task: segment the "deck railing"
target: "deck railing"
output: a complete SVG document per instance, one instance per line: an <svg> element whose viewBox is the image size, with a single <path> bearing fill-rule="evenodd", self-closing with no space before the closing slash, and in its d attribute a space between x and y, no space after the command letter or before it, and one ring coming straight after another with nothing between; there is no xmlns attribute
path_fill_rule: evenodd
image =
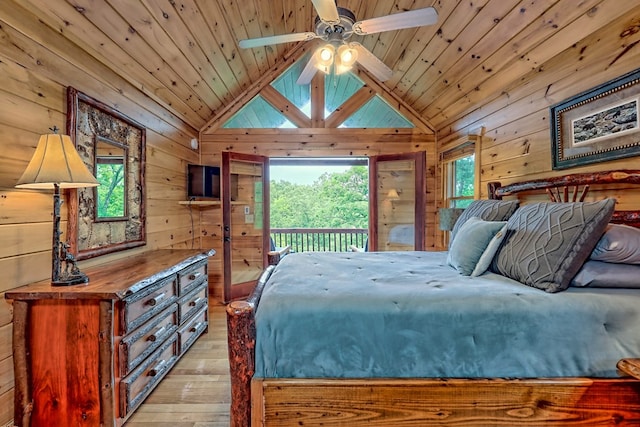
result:
<svg viewBox="0 0 640 427"><path fill-rule="evenodd" d="M298 252L313 251L345 252L350 250L350 246L361 248L365 247L368 234L368 229L343 228L271 228L271 235L276 247L284 247L290 245L292 251Z"/></svg>

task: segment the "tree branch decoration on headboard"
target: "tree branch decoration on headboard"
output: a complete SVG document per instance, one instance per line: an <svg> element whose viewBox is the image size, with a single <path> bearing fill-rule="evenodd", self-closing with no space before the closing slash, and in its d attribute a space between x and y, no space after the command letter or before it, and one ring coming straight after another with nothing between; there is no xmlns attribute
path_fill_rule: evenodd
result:
<svg viewBox="0 0 640 427"><path fill-rule="evenodd" d="M111 158L118 158L125 171L123 202L124 206L118 215L103 217L98 212L98 189L82 189L70 193L69 206L68 239L72 250L79 259L85 259L146 244L145 221L145 154L146 132L144 127L110 107L69 86L68 91L68 114L67 121L68 133L74 142L81 157L91 172L97 176L98 164L105 159L104 150L108 151Z"/></svg>

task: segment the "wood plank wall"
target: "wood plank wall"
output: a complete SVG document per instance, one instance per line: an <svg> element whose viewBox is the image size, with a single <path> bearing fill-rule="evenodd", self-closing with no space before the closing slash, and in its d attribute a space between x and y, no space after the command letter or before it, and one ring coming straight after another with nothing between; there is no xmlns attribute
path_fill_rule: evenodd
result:
<svg viewBox="0 0 640 427"><path fill-rule="evenodd" d="M17 190L13 188L32 155L40 135L53 126L65 130L66 114L66 87L71 86L115 108L147 128L147 246L134 252L167 247L191 247L192 232L189 211L176 202L186 198L185 181L186 163L199 163L199 153L189 148L191 138L197 137L197 131L119 77L115 72L100 63L56 32L44 25L28 11L10 2L0 2L0 145L2 152L0 159L0 267L4 278L0 286L0 425L12 425L14 376L11 353L12 305L4 299L4 291L51 276L52 193L44 191ZM130 251L83 262L81 266L126 256ZM195 234L199 234L199 222L195 217ZM66 219L66 208L61 216ZM66 230L66 220L61 229Z"/></svg>
<svg viewBox="0 0 640 427"><path fill-rule="evenodd" d="M638 168L638 157L601 163L559 171L552 170L549 107L564 100L638 68L640 63L640 7L636 7L631 13L626 14L556 55L541 50L537 51L538 58L522 57L520 63L505 69L483 84L479 85L473 99L465 98L451 103L447 112L429 120L438 128L438 146L444 147L465 139L465 135L485 126L486 132L480 152L481 182L481 196L487 198L487 182L500 181L504 184L525 180L572 173L624 168ZM640 192L617 192L613 196L618 196L618 209L640 209ZM531 71L522 78L514 79L512 71L529 64ZM505 86L495 96L491 86L500 83ZM546 200L546 196L536 196L537 199ZM549 58L540 63L539 58ZM547 45L547 49L554 49L552 45ZM472 104L478 100L482 100L480 104ZM592 198L601 197L596 194Z"/></svg>
<svg viewBox="0 0 640 427"><path fill-rule="evenodd" d="M220 153L225 150L275 156L355 156L423 150L427 152L427 243L435 228L435 208L440 200L440 169L436 162L437 148L431 135L416 136L380 135L373 131L355 134L333 129L301 131L293 136L275 132L240 131L234 135L222 132L206 136L202 142L202 156L189 148L189 142L198 132L90 55L63 37L64 28L53 30L13 1L0 1L0 146L0 268L4 273L0 296L7 290L48 276L50 267L51 195L44 192L14 190L14 185L31 157L39 135L52 126L65 127L65 94L67 86L72 86L112 106L147 127L147 246L139 251L160 247L188 247L192 245L220 249L220 208L190 209L176 203L186 198L185 175L187 163L219 164ZM509 66L493 68L491 79L483 80L469 96L458 96L455 86L442 92L448 104L433 117L425 117L437 128L438 146L448 146L485 126L486 132L479 155L482 197L486 197L486 183L497 179L504 183L565 173L551 170L548 106L635 69L640 62L640 5L565 50L557 49L564 43L540 42L539 48ZM13 379L11 352L11 305L2 298L0 302L0 426L12 421ZM637 168L638 157L572 169L577 172L618 168ZM617 191L621 208L638 208L639 194ZM116 64L119 50L109 43L109 63ZM221 276L220 257L215 257L212 266L214 278ZM476 85L473 73L465 77L465 83ZM517 51L518 46L505 43L502 49ZM121 253L101 258L100 262L126 255ZM128 57L121 57L122 66L129 70ZM566 31L572 32L584 30L577 24ZM553 41L560 41L565 33L557 33ZM213 295L219 294L212 279ZM521 78L522 69L532 70ZM91 260L81 265L99 262Z"/></svg>

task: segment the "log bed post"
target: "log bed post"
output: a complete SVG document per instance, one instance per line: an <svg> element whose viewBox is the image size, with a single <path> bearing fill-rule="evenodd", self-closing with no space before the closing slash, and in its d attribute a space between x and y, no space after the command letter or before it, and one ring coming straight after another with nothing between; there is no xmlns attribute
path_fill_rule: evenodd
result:
<svg viewBox="0 0 640 427"><path fill-rule="evenodd" d="M251 413L251 380L255 371L255 348L256 342L255 311L258 306L265 284L275 268L275 265L269 265L261 275L252 294L246 301L233 301L226 306L231 389L230 427L250 427Z"/></svg>
<svg viewBox="0 0 640 427"><path fill-rule="evenodd" d="M226 307L227 319L229 354L231 383L231 400L230 427L246 427L250 425L251 411L250 404L251 400L250 383L255 370L254 358L255 346L255 323L253 305L246 301L233 301Z"/></svg>

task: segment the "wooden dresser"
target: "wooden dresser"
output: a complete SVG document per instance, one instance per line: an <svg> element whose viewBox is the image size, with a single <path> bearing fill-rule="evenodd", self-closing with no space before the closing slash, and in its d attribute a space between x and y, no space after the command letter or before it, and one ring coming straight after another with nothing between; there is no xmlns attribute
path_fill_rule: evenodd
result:
<svg viewBox="0 0 640 427"><path fill-rule="evenodd" d="M189 250L158 250L85 269L90 279L90 284L65 287L52 287L48 280L7 291L5 297L13 300L14 309L13 338L15 385L14 423L18 426L121 426L194 342L208 328L208 259L215 251Z"/></svg>

